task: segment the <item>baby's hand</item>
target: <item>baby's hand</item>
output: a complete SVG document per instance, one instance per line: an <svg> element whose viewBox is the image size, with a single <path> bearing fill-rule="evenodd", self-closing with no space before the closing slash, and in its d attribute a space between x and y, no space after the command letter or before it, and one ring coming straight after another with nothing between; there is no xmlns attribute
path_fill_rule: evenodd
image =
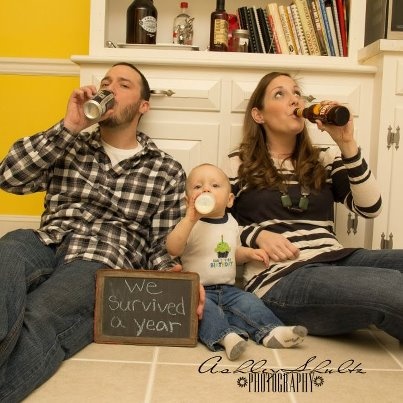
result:
<svg viewBox="0 0 403 403"><path fill-rule="evenodd" d="M251 256L250 256L252 260L261 261L262 261L267 268L269 265L269 257L265 250L261 249L251 249Z"/></svg>
<svg viewBox="0 0 403 403"><path fill-rule="evenodd" d="M195 201L199 194L195 195L194 195L189 199L187 201L187 205L186 216L191 222L195 222L199 220L202 216L196 209L195 206Z"/></svg>

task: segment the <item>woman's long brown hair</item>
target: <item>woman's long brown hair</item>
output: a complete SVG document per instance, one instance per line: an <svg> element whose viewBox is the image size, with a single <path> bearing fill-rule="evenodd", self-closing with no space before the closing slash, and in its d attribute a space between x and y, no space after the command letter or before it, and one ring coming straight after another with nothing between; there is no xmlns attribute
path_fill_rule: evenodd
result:
<svg viewBox="0 0 403 403"><path fill-rule="evenodd" d="M262 111L264 107L264 98L267 87L272 80L280 76L286 76L292 78L288 73L273 72L264 76L260 81L252 94L247 106L244 119L243 130L243 138L239 148L241 164L238 171L238 175L242 185L251 188L257 188L274 187L281 190L283 187L283 179L274 165L268 150L267 140L265 131L262 125L255 122L251 112L254 107ZM318 190L323 186L325 179L325 168L318 162L319 150L313 146L305 126L303 131L297 134L296 145L290 159L293 163L297 178L300 184L313 190Z"/></svg>

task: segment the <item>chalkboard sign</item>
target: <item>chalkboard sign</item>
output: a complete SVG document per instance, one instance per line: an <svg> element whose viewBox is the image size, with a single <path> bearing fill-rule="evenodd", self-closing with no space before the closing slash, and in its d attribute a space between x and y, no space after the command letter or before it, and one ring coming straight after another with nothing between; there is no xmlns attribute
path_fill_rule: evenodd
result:
<svg viewBox="0 0 403 403"><path fill-rule="evenodd" d="M134 344L184 346L195 346L197 342L198 319L196 313L199 297L199 277L197 273L181 272L167 272L140 270L116 270L104 269L97 272L96 285L96 296L94 330L94 341L99 343Z"/></svg>

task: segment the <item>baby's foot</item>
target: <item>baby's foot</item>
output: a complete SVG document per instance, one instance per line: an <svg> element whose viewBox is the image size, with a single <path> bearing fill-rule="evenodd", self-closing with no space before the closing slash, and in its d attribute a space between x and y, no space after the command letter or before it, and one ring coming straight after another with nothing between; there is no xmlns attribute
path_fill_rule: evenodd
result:
<svg viewBox="0 0 403 403"><path fill-rule="evenodd" d="M279 326L274 329L267 335L263 339L262 343L265 347L272 348L289 348L301 343L304 339L308 332L306 328L302 326Z"/></svg>
<svg viewBox="0 0 403 403"><path fill-rule="evenodd" d="M225 336L220 344L224 346L228 359L232 361L238 359L243 352L245 351L247 344L247 342L241 337L238 334L234 333L230 333Z"/></svg>

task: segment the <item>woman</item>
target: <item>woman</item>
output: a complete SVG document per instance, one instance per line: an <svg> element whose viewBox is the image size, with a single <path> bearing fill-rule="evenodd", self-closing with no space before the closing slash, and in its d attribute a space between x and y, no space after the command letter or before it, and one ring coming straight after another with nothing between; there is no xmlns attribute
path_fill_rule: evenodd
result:
<svg viewBox="0 0 403 403"><path fill-rule="evenodd" d="M293 115L295 108L304 106L300 88L292 77L284 73L270 73L262 78L251 97L245 114L243 139L238 150L229 156L226 172L230 177L236 199L232 212L243 228L241 236L244 245L265 249L271 262L267 268L261 263L247 264L245 270L245 288L259 296L285 324L298 323L307 327L311 335L333 335L346 333L374 324L399 340L403 340L403 250L372 250L345 248L337 241L334 232L334 202L344 203L350 210L366 218L377 217L381 208L381 197L375 180L354 139L352 118L344 127L323 124L317 120L317 127L329 133L338 147L317 148L313 147L305 127L304 119Z"/></svg>

